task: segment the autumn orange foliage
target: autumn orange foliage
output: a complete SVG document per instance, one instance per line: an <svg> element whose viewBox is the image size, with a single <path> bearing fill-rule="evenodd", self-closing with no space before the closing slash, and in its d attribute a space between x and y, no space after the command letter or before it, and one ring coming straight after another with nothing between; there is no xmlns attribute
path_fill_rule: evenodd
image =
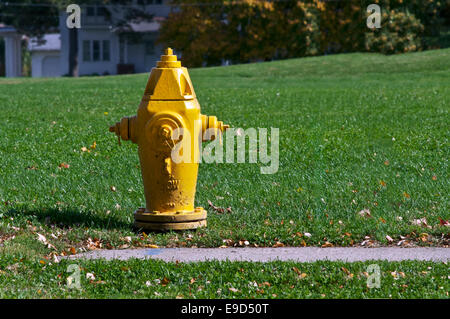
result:
<svg viewBox="0 0 450 319"><path fill-rule="evenodd" d="M226 63L240 63L271 60L340 52L371 51L390 53L413 51L421 48L420 40L414 30L420 29L416 23L423 23L426 33L431 34L439 23L438 15L440 6L439 1L431 0L347 0L343 1L305 0L276 0L272 1L262 0L172 0L173 9L168 18L162 25L159 42L172 47L177 51L182 53L183 64L190 67L195 66L218 65ZM366 25L366 3L378 3L388 15L383 17L389 22L391 11L402 28L401 36L387 37L389 42L383 43L384 37L375 34L367 35L371 32ZM407 34L410 40L404 41L403 34Z"/></svg>

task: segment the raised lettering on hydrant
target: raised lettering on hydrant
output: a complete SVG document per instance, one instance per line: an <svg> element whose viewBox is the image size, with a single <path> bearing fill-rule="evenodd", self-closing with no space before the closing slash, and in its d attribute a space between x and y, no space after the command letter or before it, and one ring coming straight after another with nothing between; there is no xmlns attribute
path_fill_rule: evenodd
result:
<svg viewBox="0 0 450 319"><path fill-rule="evenodd" d="M191 229L206 226L207 211L201 207L194 207L194 203L198 171L199 153L199 142L217 137L221 138L222 132L229 127L213 116L200 115L200 106L198 102L187 70L169 48L157 63L157 67L152 69L147 85L136 116L122 118L121 121L110 127L110 131L115 133L120 139L129 140L137 144L144 187L146 207L137 209L134 214L136 227L151 230L168 230ZM174 152L179 145L185 145L178 152Z"/></svg>

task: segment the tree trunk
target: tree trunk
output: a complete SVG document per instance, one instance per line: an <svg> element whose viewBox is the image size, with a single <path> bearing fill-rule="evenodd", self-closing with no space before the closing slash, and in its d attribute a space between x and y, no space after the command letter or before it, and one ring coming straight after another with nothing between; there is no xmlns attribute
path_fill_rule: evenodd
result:
<svg viewBox="0 0 450 319"><path fill-rule="evenodd" d="M69 68L68 75L72 77L78 77L78 29L76 28L73 28L69 29Z"/></svg>

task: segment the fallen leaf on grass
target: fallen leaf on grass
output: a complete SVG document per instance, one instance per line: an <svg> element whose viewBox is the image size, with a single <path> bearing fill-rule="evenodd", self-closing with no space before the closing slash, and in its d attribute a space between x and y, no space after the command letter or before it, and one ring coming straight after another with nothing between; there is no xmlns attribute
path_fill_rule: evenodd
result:
<svg viewBox="0 0 450 319"><path fill-rule="evenodd" d="M126 236L125 238L124 236L124 240L127 242L131 242L132 240L131 236Z"/></svg>
<svg viewBox="0 0 450 319"><path fill-rule="evenodd" d="M224 213L226 212L230 213L232 212L231 207L225 208L216 206L209 200L208 199L208 203L211 208L216 211L220 213Z"/></svg>
<svg viewBox="0 0 450 319"><path fill-rule="evenodd" d="M389 235L386 235L385 237L388 241L389 242L393 242L392 236L391 238Z"/></svg>
<svg viewBox="0 0 450 319"><path fill-rule="evenodd" d="M278 247L283 247L286 246L282 243L278 241L271 247L277 248Z"/></svg>
<svg viewBox="0 0 450 319"><path fill-rule="evenodd" d="M97 249L102 248L102 244L100 240L101 239L95 238L94 239L88 238L87 243L87 247L89 250L93 250Z"/></svg>
<svg viewBox="0 0 450 319"><path fill-rule="evenodd" d="M423 242L427 242L429 239L429 235L426 233L422 233L419 235L419 239Z"/></svg>
<svg viewBox="0 0 450 319"><path fill-rule="evenodd" d="M62 168L68 168L71 166L69 164L62 162L64 163L59 164L59 166L57 166L61 169Z"/></svg>
<svg viewBox="0 0 450 319"><path fill-rule="evenodd" d="M46 237L38 233L36 233L38 236L38 240L43 243L43 244L47 246L47 248L51 249L55 249L56 251L56 247L47 241Z"/></svg>
<svg viewBox="0 0 450 319"><path fill-rule="evenodd" d="M347 274L348 276L350 273L350 271L346 268L345 267L341 267L341 270Z"/></svg>
<svg viewBox="0 0 450 319"><path fill-rule="evenodd" d="M292 267L292 269L299 277L303 279L304 278L308 275L306 273L302 273L297 267Z"/></svg>
<svg viewBox="0 0 450 319"><path fill-rule="evenodd" d="M166 286L170 281L168 278L164 277L162 281L161 279L161 284L162 286Z"/></svg>
<svg viewBox="0 0 450 319"><path fill-rule="evenodd" d="M47 242L46 237L38 233L36 233L38 236L38 240L44 243L45 245Z"/></svg>
<svg viewBox="0 0 450 319"><path fill-rule="evenodd" d="M446 220L441 219L443 218L438 217L440 222L439 224L442 226L446 226L448 227L450 226L450 222Z"/></svg>
<svg viewBox="0 0 450 319"><path fill-rule="evenodd" d="M358 212L358 213L361 217L370 218L371 216L370 210L368 209L364 209Z"/></svg>
<svg viewBox="0 0 450 319"><path fill-rule="evenodd" d="M238 292L239 292L239 290L235 288L231 287L229 289L230 291L235 293Z"/></svg>
<svg viewBox="0 0 450 319"><path fill-rule="evenodd" d="M426 218L424 217L425 218L415 219L411 222L415 225L422 226L428 228L432 228L432 227L428 225Z"/></svg>
<svg viewBox="0 0 450 319"><path fill-rule="evenodd" d="M335 246L333 244L327 241L320 247L324 248L331 247Z"/></svg>
<svg viewBox="0 0 450 319"><path fill-rule="evenodd" d="M296 267L292 267L292 270L299 275L301 275L301 274L300 270Z"/></svg>

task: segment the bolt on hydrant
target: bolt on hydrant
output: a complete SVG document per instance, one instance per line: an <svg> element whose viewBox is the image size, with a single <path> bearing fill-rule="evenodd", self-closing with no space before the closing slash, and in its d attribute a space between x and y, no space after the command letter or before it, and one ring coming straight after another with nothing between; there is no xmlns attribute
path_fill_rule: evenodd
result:
<svg viewBox="0 0 450 319"><path fill-rule="evenodd" d="M138 150L146 202L146 208L139 208L134 212L135 222L135 227L150 230L171 230L192 229L206 226L207 211L203 208L194 206L198 170L200 142L222 137L222 133L230 126L225 125L214 116L208 116L200 114L200 106L198 102L187 70L173 53L172 49L168 48L157 63L157 67L152 69L141 101L136 116L122 118L120 122L109 128L110 132L114 132L119 139L130 140L138 145Z"/></svg>

